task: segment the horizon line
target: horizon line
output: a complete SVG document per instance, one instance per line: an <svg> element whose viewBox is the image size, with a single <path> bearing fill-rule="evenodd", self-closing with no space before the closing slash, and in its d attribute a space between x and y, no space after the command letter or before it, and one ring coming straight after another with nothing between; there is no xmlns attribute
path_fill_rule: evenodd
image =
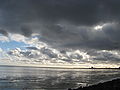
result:
<svg viewBox="0 0 120 90"><path fill-rule="evenodd" d="M43 67L39 66L26 66L22 65L24 66L12 65L0 65L0 67L25 67L32 68L30 67L35 68L46 68L59 69L120 69L120 67L116 68L101 68L97 67L99 68L95 67L85 68L80 68L74 67L75 68L71 67L67 68L69 67L52 67L48 66L47 68L47 66L45 67L41 66Z"/></svg>

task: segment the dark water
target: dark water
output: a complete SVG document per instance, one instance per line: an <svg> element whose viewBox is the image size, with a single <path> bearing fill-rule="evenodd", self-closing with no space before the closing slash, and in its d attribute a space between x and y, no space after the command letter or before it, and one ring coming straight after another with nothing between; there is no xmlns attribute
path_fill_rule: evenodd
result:
<svg viewBox="0 0 120 90"><path fill-rule="evenodd" d="M120 70L114 69L80 69L60 69L44 68L20 67L0 67L0 90L67 90L67 88L74 88L78 87L82 85L82 86L94 84L100 82L101 82L115 78L116 78L120 77Z"/></svg>

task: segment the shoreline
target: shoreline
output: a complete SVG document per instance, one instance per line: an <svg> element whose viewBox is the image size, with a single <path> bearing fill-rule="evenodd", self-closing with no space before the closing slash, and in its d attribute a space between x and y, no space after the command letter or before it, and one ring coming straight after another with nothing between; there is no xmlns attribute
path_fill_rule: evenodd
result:
<svg viewBox="0 0 120 90"><path fill-rule="evenodd" d="M67 90L120 90L120 78L116 78L118 79L114 79L110 81L108 81L101 83L101 82L97 84L89 86L84 87L80 87L76 89L71 89L71 88Z"/></svg>

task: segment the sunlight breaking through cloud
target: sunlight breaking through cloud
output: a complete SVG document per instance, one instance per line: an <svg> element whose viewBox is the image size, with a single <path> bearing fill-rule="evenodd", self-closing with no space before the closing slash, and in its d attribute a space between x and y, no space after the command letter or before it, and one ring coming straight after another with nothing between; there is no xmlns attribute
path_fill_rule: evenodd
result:
<svg viewBox="0 0 120 90"><path fill-rule="evenodd" d="M7 51L3 51L1 48L2 51L0 52L2 57L3 62L7 62L5 61L9 60L9 63L15 63L17 65L24 65L29 64L27 65L32 65L32 64L36 66L43 65L48 66L46 67L51 66L52 68L52 64L54 66L70 67L75 67L84 68L88 67L88 68L93 66L94 67L118 67L120 65L119 61L120 57L120 53L119 50L100 50L90 49L86 50L80 49L69 49L55 48L51 46L44 42L40 41L39 42L39 37L36 36L36 34L31 37L32 38L27 38L21 35L13 34L11 34L11 36L10 40L14 40L18 42L22 42L26 43L26 46L23 46L27 49L23 49L19 48L13 49ZM19 37L21 38L16 38Z"/></svg>
<svg viewBox="0 0 120 90"><path fill-rule="evenodd" d="M20 1L14 0L0 0L0 53L1 63L5 62L7 63L20 64L22 65L26 63L33 65L47 65L49 64L58 66L60 65L64 66L69 65L76 67L92 67L90 66L97 67L115 67L120 66L120 10L119 12L120 6L120 0L98 0L100 1L94 0L18 0Z"/></svg>

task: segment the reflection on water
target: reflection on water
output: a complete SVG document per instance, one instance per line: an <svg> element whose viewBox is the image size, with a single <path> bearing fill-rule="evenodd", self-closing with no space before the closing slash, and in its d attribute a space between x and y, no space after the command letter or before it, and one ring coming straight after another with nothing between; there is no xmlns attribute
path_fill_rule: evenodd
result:
<svg viewBox="0 0 120 90"><path fill-rule="evenodd" d="M81 86L94 84L103 81L108 80L114 78L116 78L120 76L120 70L110 69L98 69L94 70L90 69L61 69L43 68L39 68L21 67L0 67L0 90L67 90L67 88L75 88Z"/></svg>

